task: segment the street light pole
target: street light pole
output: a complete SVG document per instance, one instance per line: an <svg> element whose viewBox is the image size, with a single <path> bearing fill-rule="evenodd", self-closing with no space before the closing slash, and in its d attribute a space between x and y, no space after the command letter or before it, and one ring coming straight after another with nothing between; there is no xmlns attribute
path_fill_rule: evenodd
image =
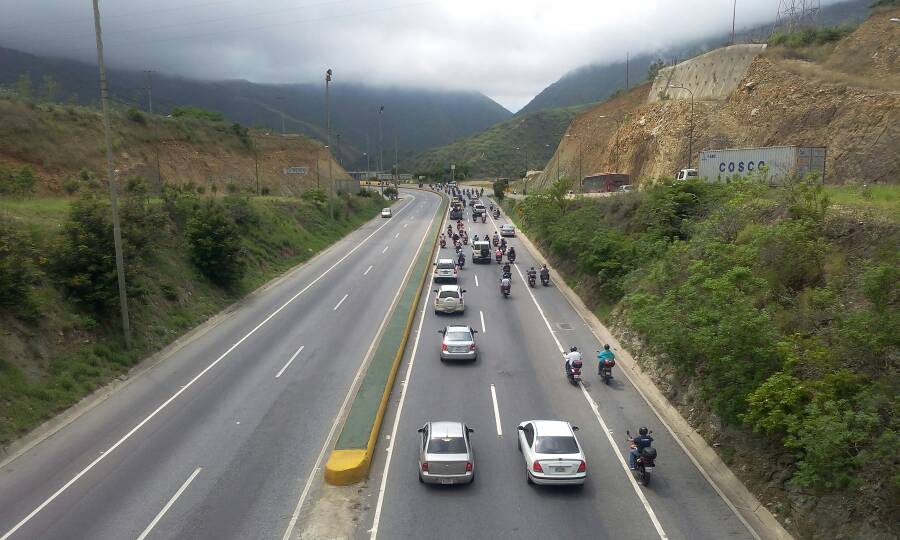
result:
<svg viewBox="0 0 900 540"><path fill-rule="evenodd" d="M383 104L379 108L379 164L379 171L383 173L383 138L382 119L384 108Z"/></svg>
<svg viewBox="0 0 900 540"><path fill-rule="evenodd" d="M689 140L688 163L688 168L691 168L692 162L692 148L693 130L694 124L693 120L694 112L694 97L693 93L690 89L685 86L681 85L671 85L671 84L667 86L670 88L680 89L688 91L691 97L690 104L690 117Z"/></svg>
<svg viewBox="0 0 900 540"><path fill-rule="evenodd" d="M93 0L93 10L100 85L107 167L107 172L110 195L113 227L114 250L121 316L126 347L130 349L132 344L125 278L123 248L117 202L117 193L115 184L108 100L108 90L104 65L99 6L99 0Z"/></svg>
<svg viewBox="0 0 900 540"><path fill-rule="evenodd" d="M153 113L152 100L152 74L156 72L155 70L143 70L147 75L147 79L148 87L147 85L148 99L148 112L152 114Z"/></svg>
<svg viewBox="0 0 900 540"><path fill-rule="evenodd" d="M325 81L326 85L326 115L327 143L326 148L329 148L330 153L331 139L330 103L330 83L332 79L333 70L329 68L326 72L326 77ZM329 174L330 192L331 194L330 201L331 216L334 220L334 189L333 172L332 172L334 160L332 156L329 156Z"/></svg>

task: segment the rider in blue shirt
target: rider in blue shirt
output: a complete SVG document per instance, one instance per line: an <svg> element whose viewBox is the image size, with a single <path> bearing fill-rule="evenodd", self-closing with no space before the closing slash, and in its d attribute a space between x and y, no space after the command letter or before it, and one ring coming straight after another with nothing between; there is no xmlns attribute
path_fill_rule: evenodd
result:
<svg viewBox="0 0 900 540"><path fill-rule="evenodd" d="M608 360L615 360L615 354L610 350L610 346L608 344L604 346L604 350L598 354L598 374L602 374L602 368L604 363Z"/></svg>
<svg viewBox="0 0 900 540"><path fill-rule="evenodd" d="M634 437L631 441L633 446L629 454L629 466L631 470L636 470L636 459L640 457L640 453L643 448L650 447L654 439L649 434L647 427L640 427L638 437Z"/></svg>

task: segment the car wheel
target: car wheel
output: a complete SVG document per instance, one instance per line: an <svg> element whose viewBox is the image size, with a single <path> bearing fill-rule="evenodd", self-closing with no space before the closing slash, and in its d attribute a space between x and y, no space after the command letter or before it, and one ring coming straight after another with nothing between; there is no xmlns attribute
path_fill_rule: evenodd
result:
<svg viewBox="0 0 900 540"><path fill-rule="evenodd" d="M532 485L534 484L527 468L525 470L526 481L528 485Z"/></svg>
<svg viewBox="0 0 900 540"><path fill-rule="evenodd" d="M419 482L424 484L424 481L421 475L421 472L420 472L417 474Z"/></svg>
<svg viewBox="0 0 900 540"><path fill-rule="evenodd" d="M517 448L520 453L522 452L521 444L521 440L518 436L517 439Z"/></svg>

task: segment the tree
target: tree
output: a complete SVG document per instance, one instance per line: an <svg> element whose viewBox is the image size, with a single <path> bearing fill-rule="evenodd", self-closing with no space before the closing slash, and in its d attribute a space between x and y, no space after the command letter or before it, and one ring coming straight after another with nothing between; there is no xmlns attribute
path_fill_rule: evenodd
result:
<svg viewBox="0 0 900 540"><path fill-rule="evenodd" d="M33 90L33 84L31 79L30 72L26 72L20 75L14 86L15 91L20 98L25 99L31 99Z"/></svg>
<svg viewBox="0 0 900 540"><path fill-rule="evenodd" d="M246 271L246 265L237 224L219 203L209 199L188 222L187 233L190 249L190 257L193 264L209 279L220 286L229 287L237 283Z"/></svg>
<svg viewBox="0 0 900 540"><path fill-rule="evenodd" d="M655 62L651 63L648 69L648 80L653 81L656 77L661 69L667 64L661 59L657 59Z"/></svg>
<svg viewBox="0 0 900 540"><path fill-rule="evenodd" d="M61 89L60 84L49 74L44 74L42 77L41 98L46 101L56 101Z"/></svg>
<svg viewBox="0 0 900 540"><path fill-rule="evenodd" d="M503 200L505 195L504 191L505 187L505 182L498 180L493 183L493 188L494 196L499 200Z"/></svg>

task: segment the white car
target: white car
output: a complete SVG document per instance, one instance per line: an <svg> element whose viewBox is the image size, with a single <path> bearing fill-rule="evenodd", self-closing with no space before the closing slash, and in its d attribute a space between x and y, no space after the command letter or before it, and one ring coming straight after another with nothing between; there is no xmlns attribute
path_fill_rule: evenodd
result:
<svg viewBox="0 0 900 540"><path fill-rule="evenodd" d="M434 309L436 313L461 313L465 311L464 294L466 291L461 289L459 285L442 285L439 289L434 291L436 293Z"/></svg>
<svg viewBox="0 0 900 540"><path fill-rule="evenodd" d="M533 420L520 423L518 427L518 445L525 461L526 479L529 484L552 485L583 485L587 475L586 459L575 434L578 428L565 421L553 420Z"/></svg>
<svg viewBox="0 0 900 540"><path fill-rule="evenodd" d="M383 208L381 212L381 217L384 218L388 218L392 217L392 213L391 208L387 207L389 208Z"/></svg>
<svg viewBox="0 0 900 540"><path fill-rule="evenodd" d="M516 235L514 226L510 224L504 224L500 226L499 231L500 235L505 237L508 236L514 237Z"/></svg>

